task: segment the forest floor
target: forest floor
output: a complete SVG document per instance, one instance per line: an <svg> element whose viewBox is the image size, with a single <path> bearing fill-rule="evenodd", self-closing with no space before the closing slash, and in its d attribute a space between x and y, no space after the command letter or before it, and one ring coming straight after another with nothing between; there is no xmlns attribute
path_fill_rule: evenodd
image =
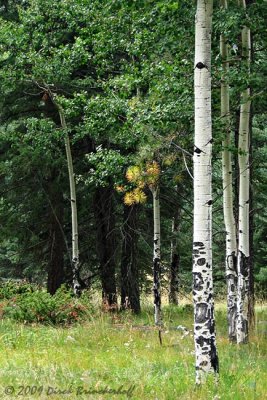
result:
<svg viewBox="0 0 267 400"><path fill-rule="evenodd" d="M65 327L56 327L40 325L26 325L3 319L0 324L0 399L20 398L27 399L114 399L177 400L216 400L244 400L267 399L267 305L258 304L256 310L256 328L250 339L250 344L241 346L228 344L226 328L226 316L224 307L218 303L216 313L218 350L220 361L220 378L217 385L211 375L203 388L196 388L194 384L194 346L192 332L192 310L190 306L164 307L165 327L162 334L162 347L159 342L158 332L153 329L153 310L149 308L144 310L139 317L128 314L108 314L91 315L87 323Z"/></svg>

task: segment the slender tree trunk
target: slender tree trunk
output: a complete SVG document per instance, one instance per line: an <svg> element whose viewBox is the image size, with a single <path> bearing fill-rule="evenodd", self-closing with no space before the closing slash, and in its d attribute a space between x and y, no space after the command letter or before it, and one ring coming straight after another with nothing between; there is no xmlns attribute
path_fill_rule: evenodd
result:
<svg viewBox="0 0 267 400"><path fill-rule="evenodd" d="M237 343L248 343L248 303L249 281L249 272L248 268L249 252L249 184L250 180L249 159L249 131L250 109L250 89L248 88L242 92L241 97L239 132L239 153L238 157L239 165L239 174L240 178L239 183L239 240L238 261L237 265L238 269L238 287L237 310ZM245 25L242 30L242 58L247 62L247 70L249 74L250 54L251 45L250 40L250 29ZM243 0L243 8L246 8L245 0Z"/></svg>
<svg viewBox="0 0 267 400"><path fill-rule="evenodd" d="M219 367L216 345L213 291L212 262L212 181L211 166L212 144L211 99L211 28L213 5L212 0L197 0L195 42L195 72L194 76L195 94L195 132L194 163L194 222L193 245L193 289L194 311L194 332L196 363L196 383L201 384L205 379L206 374L210 372L218 373Z"/></svg>
<svg viewBox="0 0 267 400"><path fill-rule="evenodd" d="M171 256L170 263L171 261L170 272L170 276L169 299L169 303L172 304L178 305L179 282L179 275L180 259L180 255L178 250L177 235L179 231L179 225L180 209L177 208L174 216L172 222L172 228L171 251Z"/></svg>
<svg viewBox="0 0 267 400"><path fill-rule="evenodd" d="M234 154L234 182L233 186L234 190L234 213L236 229L236 236L237 250L239 247L238 241L239 221L238 215L239 211L239 174L238 157L238 153L237 150ZM235 141L235 147L236 151L238 148L239 126L240 113L240 109L237 109L235 115L235 133L234 131L235 138L234 143Z"/></svg>
<svg viewBox="0 0 267 400"><path fill-rule="evenodd" d="M50 181L48 185L48 191L49 197L51 201L50 214L50 258L48 266L48 270L47 289L49 293L53 295L61 285L64 281L64 257L65 245L64 238L62 234L63 217L64 213L63 200L63 195L54 176L53 176Z"/></svg>
<svg viewBox="0 0 267 400"><path fill-rule="evenodd" d="M77 211L76 188L75 177L73 168L73 164L70 141L68 131L64 110L60 104L57 101L54 95L47 84L45 88L46 93L51 101L53 103L59 114L61 126L65 134L64 139L68 170L69 181L70 191L71 209L72 227L72 263L73 283L73 287L74 293L78 298L81 293L81 287L79 279L79 257L78 234L78 224Z"/></svg>
<svg viewBox="0 0 267 400"><path fill-rule="evenodd" d="M253 175L254 171L253 166L253 104L251 104L250 112L249 131L249 155L250 175L249 198L249 248L250 246L249 255L249 266L248 264L249 272L249 288L248 311L248 321L249 331L255 328L255 303L254 280L254 234L254 217L253 194ZM250 32L251 48L251 63L253 63L254 59L253 36ZM254 0L248 0L247 5L249 6L254 3ZM253 89L252 87L250 95L253 96Z"/></svg>
<svg viewBox="0 0 267 400"><path fill-rule="evenodd" d="M228 328L228 337L231 342L236 342L236 327L237 305L237 254L236 231L236 226L234 214L232 171L232 156L230 148L231 144L230 110L229 97L229 86L226 79L223 75L221 83L221 116L223 117L225 130L224 139L222 144L223 148L222 157L223 192L223 199L224 219L226 234L226 270L227 292L227 306ZM228 60L228 47L223 33L220 38L220 46L224 75L227 73L229 68ZM222 6L227 10L227 0L221 0Z"/></svg>
<svg viewBox="0 0 267 400"><path fill-rule="evenodd" d="M75 175L74 177L73 163L69 136L67 130L67 126L65 118L64 112L61 106L56 103L60 115L61 125L65 132L65 147L67 160L69 180L70 189L71 205L72 229L72 261L73 283L73 287L74 293L78 298L81 294L81 286L79 280L79 258L78 235L78 226L77 209L76 190Z"/></svg>
<svg viewBox="0 0 267 400"><path fill-rule="evenodd" d="M109 310L115 309L117 302L116 288L115 269L115 239L114 241L115 226L113 202L113 189L111 185L107 187L100 187L96 189L94 201L96 223L97 229L97 250L100 264L100 268L102 289L102 295L103 305Z"/></svg>
<svg viewBox="0 0 267 400"><path fill-rule="evenodd" d="M254 249L253 245L254 237L253 239L254 227L254 220L253 199L253 195L252 184L253 180L252 176L253 172L253 162L252 164L253 157L252 134L252 117L253 111L251 107L250 120L250 147L249 152L250 174L249 203L249 244L250 248L249 253L249 263L248 267L249 271L249 288L248 311L248 321L249 331L255 328L255 303L254 280Z"/></svg>
<svg viewBox="0 0 267 400"><path fill-rule="evenodd" d="M159 326L162 324L161 305L161 290L160 286L161 270L161 255L160 242L161 238L160 233L160 206L159 193L159 189L158 184L151 189L153 197L153 208L154 230L153 253L153 282L154 304L154 314L155 324Z"/></svg>
<svg viewBox="0 0 267 400"><path fill-rule="evenodd" d="M136 205L129 206L124 206L123 236L121 268L121 309L130 309L136 313L140 313L140 302L139 281L138 277L137 254L137 241L138 243L137 226L138 208Z"/></svg>

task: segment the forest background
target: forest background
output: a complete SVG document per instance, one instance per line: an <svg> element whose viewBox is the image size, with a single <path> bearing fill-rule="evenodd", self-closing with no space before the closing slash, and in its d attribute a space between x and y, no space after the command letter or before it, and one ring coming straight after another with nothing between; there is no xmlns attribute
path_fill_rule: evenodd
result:
<svg viewBox="0 0 267 400"><path fill-rule="evenodd" d="M152 195L148 185L139 189L126 177L130 167L134 166L148 175L147 169L155 159L160 169L160 183L162 282L163 291L170 296L170 281L174 253L176 257L176 294L169 300L177 304L177 294L182 298L190 297L192 284L192 218L193 202L192 165L194 117L193 78L195 3L188 1L52 1L1 1L0 14L0 78L1 82L0 119L0 223L0 271L3 278L22 279L44 286L52 296L62 284L73 285L72 220L68 169L65 149L67 136L70 141L76 189L79 239L79 258L75 278L80 290L87 288L100 291L107 308L115 306L120 295L123 309L131 292L130 303L135 312L140 312L140 295L150 295L152 286L153 219ZM221 156L225 122L221 119L220 98L221 81L224 74L220 48L220 34L225 34L230 54L230 67L226 77L230 87L233 170L236 219L238 210L238 123L240 107L240 93L249 85L252 99L250 161L251 174L250 189L250 259L257 299L264 299L266 295L267 272L266 259L266 94L264 87L266 72L266 1L248 1L246 13L238 6L238 2L232 1L226 11L215 2L213 18L212 53L213 175L213 268L215 296L222 298L226 296L225 273L225 231L223 218ZM252 59L249 75L243 58L240 33L245 20L252 32ZM70 308L69 313L80 312Z"/></svg>
<svg viewBox="0 0 267 400"><path fill-rule="evenodd" d="M136 244L133 255L138 264L139 282L142 290L150 289L151 261L153 233L152 198L147 189L141 205L131 207L126 204L123 191L131 191L131 185L125 177L127 168L132 165L143 165L156 157L161 167L160 188L163 269L166 278L170 269L170 255L171 243L175 238L180 267L180 290L187 292L191 290L192 202L192 151L194 118L193 107L194 4L190 2L108 2L103 8L98 1L88 2L14 2L3 2L1 10L1 225L1 246L0 269L3 277L26 278L30 281L41 283L48 281L48 289L51 294L64 282L71 282L71 217L68 175L64 145L64 131L61 127L58 112L45 95L45 86L50 85L64 108L71 142L75 177L77 185L81 277L97 286L104 268L109 275L110 285L115 285L115 275L119 292L123 251L130 209L136 208L132 231ZM220 114L220 80L223 72L219 48L219 36L223 30L230 45L233 59L228 75L231 91L231 124L235 132L239 109L239 95L243 87L249 84L253 92L253 107L251 151L251 188L253 203L250 213L254 270L257 294L263 297L267 279L265 243L266 239L266 211L264 206L266 182L266 99L263 84L266 71L265 30L266 3L259 1L248 7L248 18L253 36L253 59L250 76L243 70L239 43L243 14L234 3L227 11L215 7L213 21L212 81L214 146L213 155L214 228L213 243L215 293L224 292L224 247L225 239L222 206L221 147L223 132ZM173 233L172 226L174 216L179 225ZM238 156L233 139L232 148L234 158ZM234 172L234 184L238 179L237 168ZM235 183L236 199L238 187Z"/></svg>

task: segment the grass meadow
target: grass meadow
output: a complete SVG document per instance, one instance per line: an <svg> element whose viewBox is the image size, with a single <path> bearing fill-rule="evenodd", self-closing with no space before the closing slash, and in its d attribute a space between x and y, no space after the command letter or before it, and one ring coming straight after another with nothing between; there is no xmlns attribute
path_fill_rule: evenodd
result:
<svg viewBox="0 0 267 400"><path fill-rule="evenodd" d="M267 307L263 303L256 306L256 328L250 339L250 344L241 346L228 344L225 307L219 303L216 308L217 340L220 363L220 377L217 385L212 376L208 377L207 383L198 389L194 384L194 346L192 332L192 308L186 305L163 307L165 326L162 336L163 344L159 343L158 332L153 329L153 309L145 306L141 315L96 313L89 315L86 322L66 327L56 327L38 324L22 324L6 319L0 320L0 399L22 398L27 399L114 399L185 400L217 399L226 400L267 400ZM177 327L183 325L189 332Z"/></svg>

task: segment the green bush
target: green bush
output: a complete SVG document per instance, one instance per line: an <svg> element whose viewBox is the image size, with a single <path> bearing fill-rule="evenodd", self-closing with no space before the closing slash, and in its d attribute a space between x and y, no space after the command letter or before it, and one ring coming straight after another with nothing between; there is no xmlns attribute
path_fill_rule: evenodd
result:
<svg viewBox="0 0 267 400"><path fill-rule="evenodd" d="M29 323L63 324L69 324L83 320L91 309L88 300L84 295L82 299L77 299L73 298L72 293L64 287L60 288L53 297L46 291L41 289L37 289L31 292L26 292L16 295L8 300L7 304L4 305L3 310L3 318L7 317L20 322Z"/></svg>
<svg viewBox="0 0 267 400"><path fill-rule="evenodd" d="M10 299L16 295L19 294L27 293L31 293L39 288L38 287L38 286L34 284L29 283L22 280L23 281L7 280L3 280L1 281L0 282L0 300L6 299Z"/></svg>

